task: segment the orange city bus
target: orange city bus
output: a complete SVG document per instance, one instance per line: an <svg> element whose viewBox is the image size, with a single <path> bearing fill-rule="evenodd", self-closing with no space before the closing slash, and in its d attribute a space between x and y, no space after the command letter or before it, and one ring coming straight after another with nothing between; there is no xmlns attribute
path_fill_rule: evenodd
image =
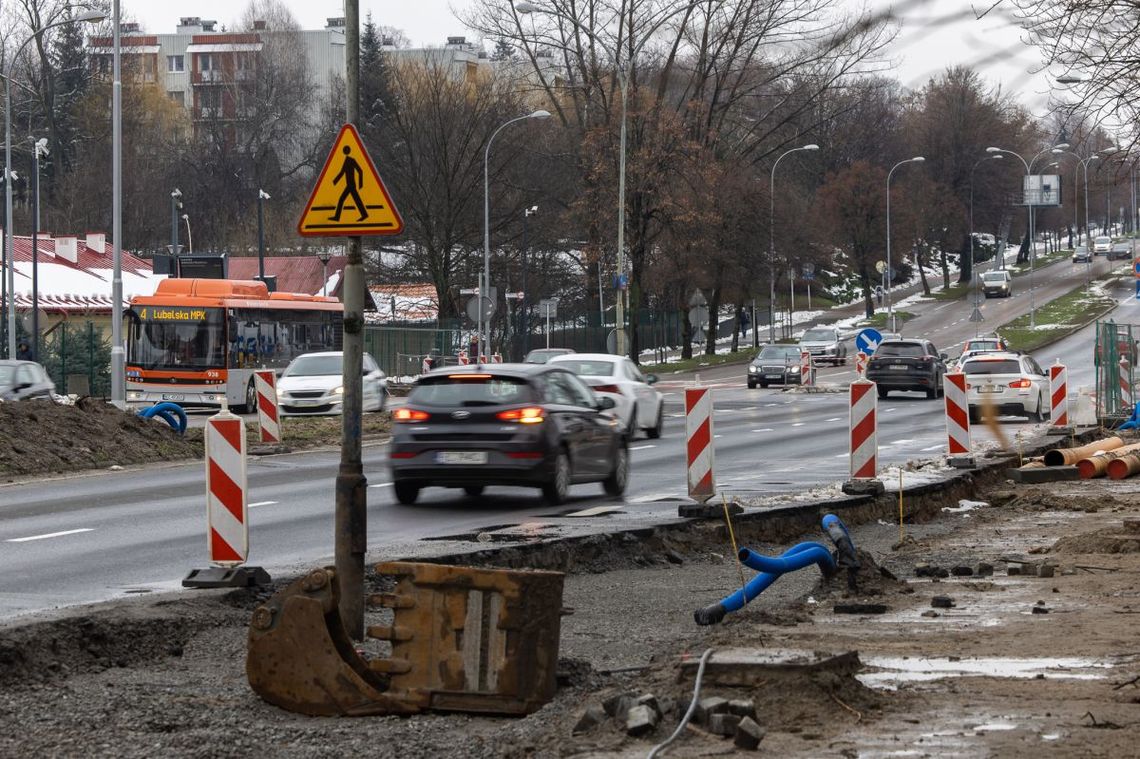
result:
<svg viewBox="0 0 1140 759"><path fill-rule="evenodd" d="M271 368L280 372L297 354L342 349L342 304L335 298L291 293L269 292L264 282L254 281L173 278L160 281L154 295L132 297L128 317L126 372L126 401L133 403L175 402L188 406L220 407L223 397L236 412L256 409L253 370Z"/></svg>

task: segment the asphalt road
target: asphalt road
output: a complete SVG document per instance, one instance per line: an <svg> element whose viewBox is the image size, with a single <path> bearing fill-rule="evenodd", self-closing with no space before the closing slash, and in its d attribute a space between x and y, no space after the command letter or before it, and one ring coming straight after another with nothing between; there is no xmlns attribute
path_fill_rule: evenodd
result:
<svg viewBox="0 0 1140 759"><path fill-rule="evenodd" d="M189 569L206 566L203 466L199 463L151 467L0 486L0 618L57 606L97 601L134 592L176 588ZM731 494L788 494L839 482L848 475L846 393L803 394L774 389L746 389L742 365L703 371L701 380L714 387L716 476L719 488ZM332 551L333 485L340 453L328 450L252 459L249 464L251 544L250 562L278 573L328 561ZM370 551L500 525L541 520L541 516L619 503L602 495L600 485L574 486L575 502L559 510L542 504L537 491L491 487L481 499L469 499L458 490L428 489L414 508L397 505L391 495L383 445L366 447L363 460L368 481ZM631 444L633 477L622 509L650 515L675 515L675 505L656 505L658 501L685 495L682 378L668 378L660 384L667 398L665 433L661 440L638 439ZM943 404L916 393L894 394L879 403L880 468L945 451ZM905 328L908 335L927 329L940 348L949 352L975 331L968 318L973 305L960 302L922 304L907 310L921 314ZM1059 356L1069 366L1072 388L1092 383L1092 329L1087 328L1041 353L1041 364ZM1066 262L1038 274L1037 303L1071 289L1074 277L1085 273ZM999 324L1030 305L1023 286L1014 298L984 302L985 324ZM1140 322L1140 305L1123 293L1117 321ZM851 366L822 371L821 382L843 385L854 376ZM1013 417L1004 426L1010 438L1032 426ZM987 440L990 432L975 430L975 442Z"/></svg>

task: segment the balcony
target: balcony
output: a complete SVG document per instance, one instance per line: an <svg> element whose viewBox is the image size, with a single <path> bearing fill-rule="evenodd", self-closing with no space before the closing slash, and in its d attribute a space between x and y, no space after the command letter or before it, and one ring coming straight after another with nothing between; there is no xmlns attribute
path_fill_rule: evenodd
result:
<svg viewBox="0 0 1140 759"><path fill-rule="evenodd" d="M205 71L197 71L193 72L192 79L193 84L219 84L223 82L223 72L218 70L207 70Z"/></svg>

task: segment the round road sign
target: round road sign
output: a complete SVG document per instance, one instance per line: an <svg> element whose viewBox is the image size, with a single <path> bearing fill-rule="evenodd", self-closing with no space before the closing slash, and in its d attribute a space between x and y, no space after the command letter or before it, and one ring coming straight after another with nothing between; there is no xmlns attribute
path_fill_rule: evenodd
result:
<svg viewBox="0 0 1140 759"><path fill-rule="evenodd" d="M858 351L864 353L869 356L873 354L882 340L882 336L880 332L873 328L865 328L856 335L855 342Z"/></svg>
<svg viewBox="0 0 1140 759"><path fill-rule="evenodd" d="M466 312L469 318L473 321L488 320L495 311L495 303L489 298L485 297L481 299L477 297L473 297L467 301ZM482 315L480 316L479 301L482 300Z"/></svg>

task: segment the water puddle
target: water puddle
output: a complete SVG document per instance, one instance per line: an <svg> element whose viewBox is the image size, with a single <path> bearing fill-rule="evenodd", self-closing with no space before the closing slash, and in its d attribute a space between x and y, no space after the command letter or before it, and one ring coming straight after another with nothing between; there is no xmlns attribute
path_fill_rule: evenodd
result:
<svg viewBox="0 0 1140 759"><path fill-rule="evenodd" d="M946 657L924 658L913 658L882 656L863 656L863 663L870 671L859 674L857 678L867 686L891 691L906 683L925 682L961 677L994 677L998 678L1090 680L1103 679L1105 674L1096 670L1109 670L1113 665L1107 661L1072 657L1036 658L1007 658L1001 657L955 658ZM1002 723L980 725L977 730L998 730L1013 729L1017 726Z"/></svg>

